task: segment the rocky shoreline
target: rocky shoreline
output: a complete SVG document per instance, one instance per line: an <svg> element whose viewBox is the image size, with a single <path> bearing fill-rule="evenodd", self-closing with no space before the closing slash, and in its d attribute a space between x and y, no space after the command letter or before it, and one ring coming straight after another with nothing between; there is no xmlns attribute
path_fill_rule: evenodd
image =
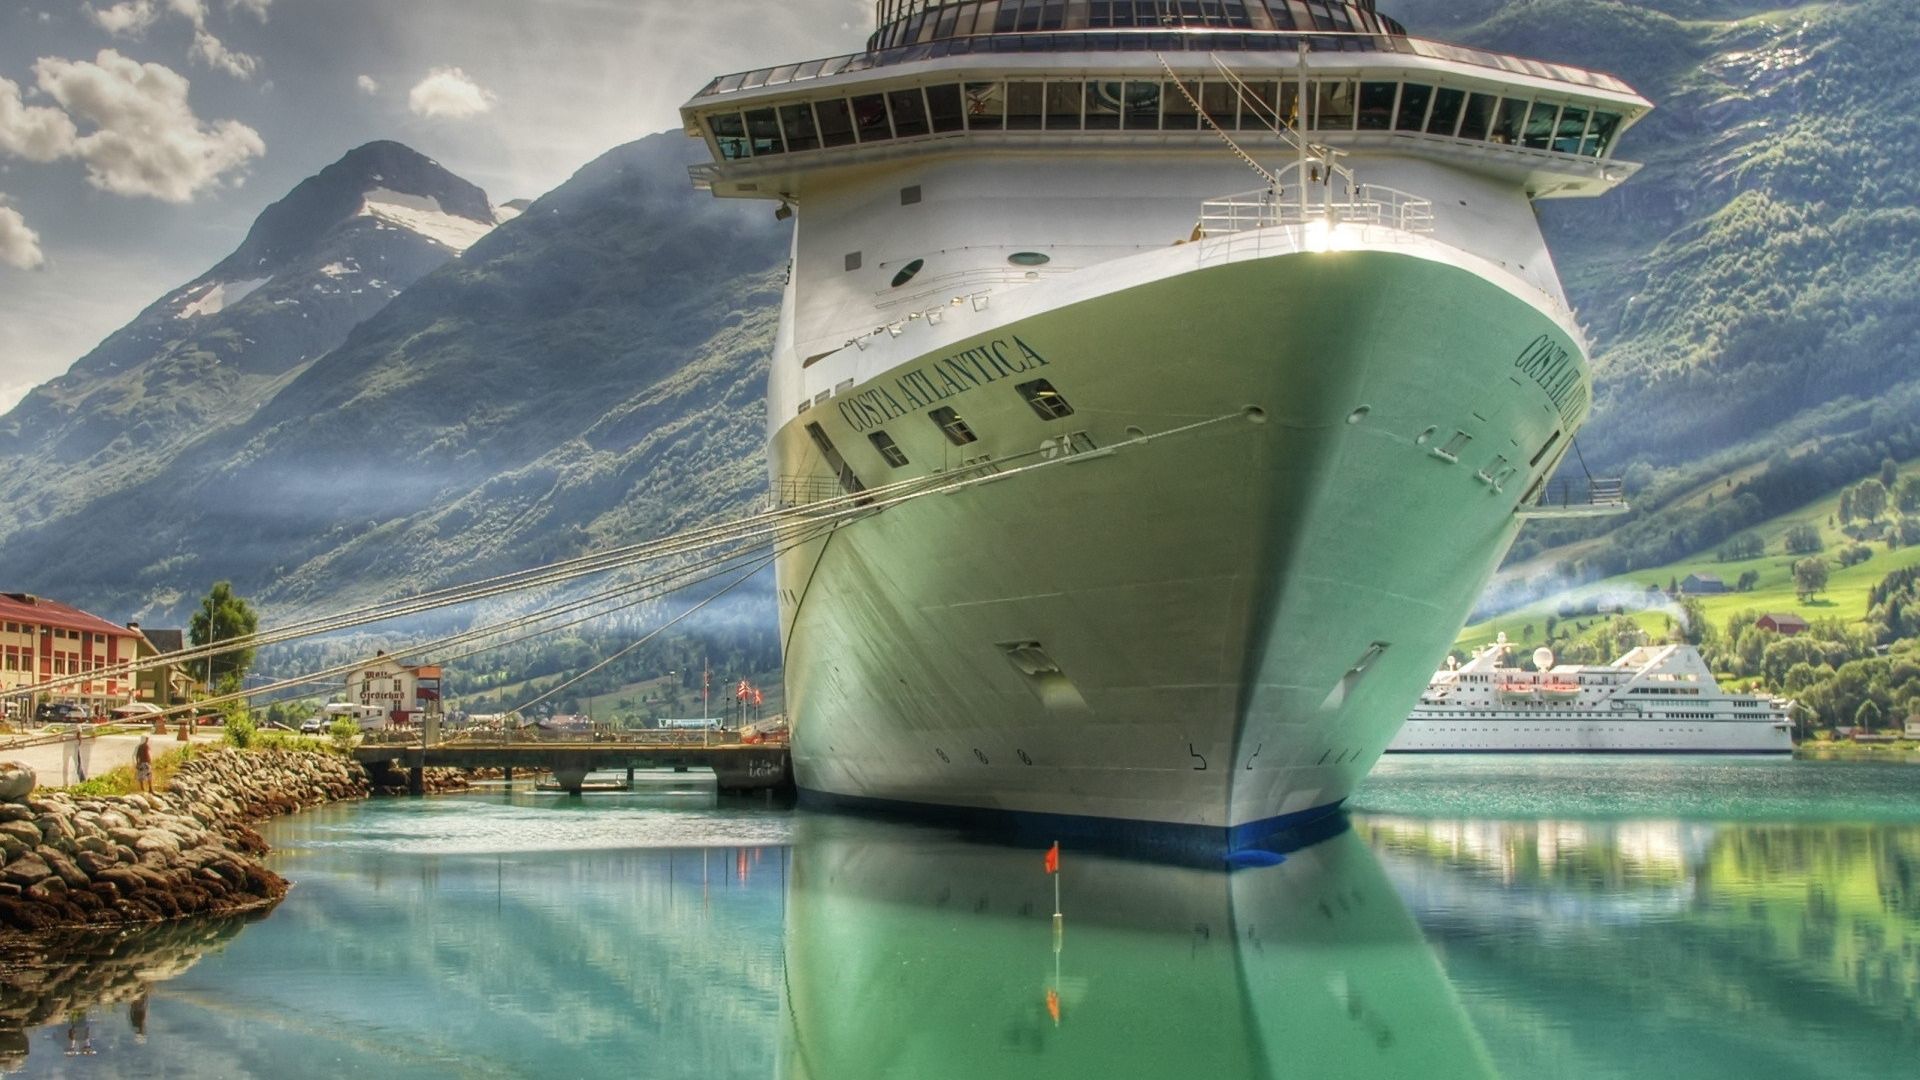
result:
<svg viewBox="0 0 1920 1080"><path fill-rule="evenodd" d="M179 768L166 792L83 799L58 791L34 792L31 769L0 763L0 937L86 927L120 927L189 917L229 915L269 908L285 894L289 884L258 861L269 847L249 823L336 801L368 797L374 789L365 770L348 759L326 752L216 749L197 752ZM427 791L463 791L467 779L453 770L429 770Z"/></svg>

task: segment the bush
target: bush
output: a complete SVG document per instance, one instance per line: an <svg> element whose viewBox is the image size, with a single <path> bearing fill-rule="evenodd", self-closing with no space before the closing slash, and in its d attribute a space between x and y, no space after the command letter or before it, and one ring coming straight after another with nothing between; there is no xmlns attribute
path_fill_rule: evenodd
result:
<svg viewBox="0 0 1920 1080"><path fill-rule="evenodd" d="M327 734L334 748L343 753L347 752L352 746L360 731L359 725L352 720L342 717L332 722L327 729Z"/></svg>
<svg viewBox="0 0 1920 1080"><path fill-rule="evenodd" d="M1864 545L1857 544L1841 549L1837 557L1841 567L1850 567L1862 563L1871 559L1873 554L1872 549Z"/></svg>
<svg viewBox="0 0 1920 1080"><path fill-rule="evenodd" d="M1786 532L1784 542L1787 554L1811 554L1823 550L1824 542L1817 527L1810 524L1800 524L1792 527Z"/></svg>
<svg viewBox="0 0 1920 1080"><path fill-rule="evenodd" d="M257 726L250 715L229 715L226 720L225 729L225 741L234 748L245 749L253 745L257 739Z"/></svg>

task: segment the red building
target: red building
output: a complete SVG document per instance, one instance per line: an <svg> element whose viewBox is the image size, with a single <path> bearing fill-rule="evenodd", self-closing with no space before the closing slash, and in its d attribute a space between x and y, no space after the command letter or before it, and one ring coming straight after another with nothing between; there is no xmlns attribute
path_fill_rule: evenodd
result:
<svg viewBox="0 0 1920 1080"><path fill-rule="evenodd" d="M1755 626L1786 636L1794 636L1810 629L1806 620L1795 614L1766 613L1757 618Z"/></svg>
<svg viewBox="0 0 1920 1080"><path fill-rule="evenodd" d="M26 593L0 593L0 695L61 676L86 674L133 660L138 654L139 632L61 603ZM52 700L88 702L98 707L112 707L135 697L135 681L130 675L77 682L50 695Z"/></svg>

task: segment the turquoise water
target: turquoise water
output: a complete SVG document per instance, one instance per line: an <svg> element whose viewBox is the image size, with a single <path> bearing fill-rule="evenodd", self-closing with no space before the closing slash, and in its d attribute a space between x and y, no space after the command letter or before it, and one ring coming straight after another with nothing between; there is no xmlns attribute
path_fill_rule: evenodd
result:
<svg viewBox="0 0 1920 1080"><path fill-rule="evenodd" d="M1726 759L1388 759L1355 798L1351 828L1274 866L1219 873L1064 853L1056 900L1039 852L976 844L942 831L716 802L705 796L490 794L334 806L271 825L275 865L296 887L275 913L251 922L135 936L108 949L124 975L90 1002L0 1042L0 1067L29 1076L490 1077L1195 1077L1888 1077L1920 1074L1920 768Z"/></svg>

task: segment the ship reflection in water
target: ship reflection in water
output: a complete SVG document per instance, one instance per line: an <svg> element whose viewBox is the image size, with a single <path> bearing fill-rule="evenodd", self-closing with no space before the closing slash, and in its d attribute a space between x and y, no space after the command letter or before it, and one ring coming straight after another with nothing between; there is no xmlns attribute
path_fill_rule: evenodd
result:
<svg viewBox="0 0 1920 1080"><path fill-rule="evenodd" d="M821 1079L1063 1077L1879 1077L1906 1074L1920 1047L1920 829L1908 826L1457 820L1369 813L1276 866L1217 872L1062 853L1059 935L1041 851L974 844L947 833L845 818L668 805L617 795L572 802L524 794L336 806L273 825L277 867L298 885L271 917L198 935L161 935L150 963L133 947L78 943L71 966L51 955L24 969L0 963L1 1071L61 1076L73 1042L95 1076L554 1075Z"/></svg>
<svg viewBox="0 0 1920 1080"><path fill-rule="evenodd" d="M1068 855L1061 871L1063 930L1057 938L1050 929L1054 898L1039 853L957 843L930 845L844 821L808 819L798 825L789 890L786 942L788 973L782 1075L820 1080L862 1077L1491 1077L1493 1069L1433 954L1371 854L1350 831L1298 852L1281 865L1225 873Z"/></svg>

